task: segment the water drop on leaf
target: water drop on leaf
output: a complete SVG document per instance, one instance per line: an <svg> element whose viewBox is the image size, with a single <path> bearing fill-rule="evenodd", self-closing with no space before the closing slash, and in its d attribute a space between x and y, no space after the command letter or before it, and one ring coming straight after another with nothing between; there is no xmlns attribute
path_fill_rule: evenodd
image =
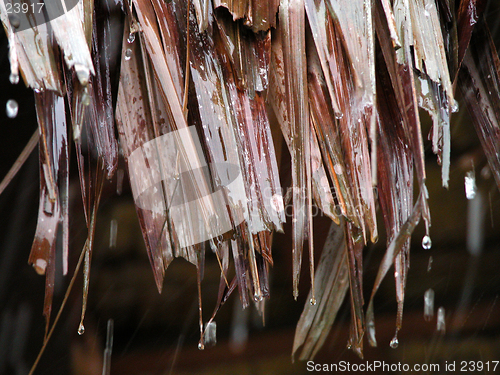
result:
<svg viewBox="0 0 500 375"><path fill-rule="evenodd" d="M10 25L11 23L12 27L16 29L19 28L20 24L20 20L17 15L13 14L10 14L9 17Z"/></svg>
<svg viewBox="0 0 500 375"><path fill-rule="evenodd" d="M83 324L84 323L80 323L78 330L78 334L81 335L83 335L84 331L85 333L85 328Z"/></svg>
<svg viewBox="0 0 500 375"><path fill-rule="evenodd" d="M397 336L396 334L391 341L390 344L390 346L392 349L396 349L398 347L399 343Z"/></svg>
<svg viewBox="0 0 500 375"><path fill-rule="evenodd" d="M13 84L18 84L19 82L19 74L13 73L11 73L9 77L10 83Z"/></svg>

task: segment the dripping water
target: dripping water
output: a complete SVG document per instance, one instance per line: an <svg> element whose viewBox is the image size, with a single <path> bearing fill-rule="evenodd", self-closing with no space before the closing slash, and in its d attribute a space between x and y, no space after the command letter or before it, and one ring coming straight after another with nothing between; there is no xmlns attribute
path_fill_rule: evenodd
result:
<svg viewBox="0 0 500 375"><path fill-rule="evenodd" d="M18 112L18 105L17 101L13 99L9 99L6 104L6 113L9 118L14 118L17 116Z"/></svg>
<svg viewBox="0 0 500 375"><path fill-rule="evenodd" d="M112 219L110 223L110 232L109 247L112 248L116 248L117 232L117 230L118 224L116 219Z"/></svg>
<svg viewBox="0 0 500 375"><path fill-rule="evenodd" d="M121 195L123 190L124 171L123 169L118 169L117 174L117 184L116 191L117 195Z"/></svg>
<svg viewBox="0 0 500 375"><path fill-rule="evenodd" d="M424 297L424 320L428 322L431 320L434 314L434 296L435 294L432 288L430 288L425 292Z"/></svg>
<svg viewBox="0 0 500 375"><path fill-rule="evenodd" d="M20 24L20 20L18 16L17 15L12 13L13 14L9 14L9 20L12 27L16 29L19 28Z"/></svg>
<svg viewBox="0 0 500 375"><path fill-rule="evenodd" d="M446 328L445 321L445 311L444 307L439 307L438 311L437 312L437 324L436 328L438 332L445 333Z"/></svg>
<svg viewBox="0 0 500 375"><path fill-rule="evenodd" d="M433 259L432 255L431 257L430 255L427 268L427 272L430 272L432 267Z"/></svg>
<svg viewBox="0 0 500 375"><path fill-rule="evenodd" d="M104 352L103 365L102 375L110 375L111 361L112 349L113 345L114 323L113 319L109 319L107 323L107 327L106 344Z"/></svg>
<svg viewBox="0 0 500 375"><path fill-rule="evenodd" d="M19 74L13 73L11 73L9 77L9 80L11 84L18 84L19 82Z"/></svg>
<svg viewBox="0 0 500 375"><path fill-rule="evenodd" d="M432 247L432 242L430 237L427 233L423 238L422 241L422 245L423 249L428 250Z"/></svg>
<svg viewBox="0 0 500 375"><path fill-rule="evenodd" d="M217 341L216 336L216 330L217 326L215 321L211 321L205 325L204 335L204 339L203 341L205 346L213 346L215 345Z"/></svg>
<svg viewBox="0 0 500 375"><path fill-rule="evenodd" d="M397 336L397 332L390 342L390 346L392 349L396 349L398 347L399 343Z"/></svg>
<svg viewBox="0 0 500 375"><path fill-rule="evenodd" d="M83 335L85 331L85 328L82 322L80 322L79 327L77 333L78 331L78 335Z"/></svg>
<svg viewBox="0 0 500 375"><path fill-rule="evenodd" d="M476 185L475 172L476 171L472 170L466 173L465 178L465 188L466 198L469 200L473 200L476 195L477 186Z"/></svg>

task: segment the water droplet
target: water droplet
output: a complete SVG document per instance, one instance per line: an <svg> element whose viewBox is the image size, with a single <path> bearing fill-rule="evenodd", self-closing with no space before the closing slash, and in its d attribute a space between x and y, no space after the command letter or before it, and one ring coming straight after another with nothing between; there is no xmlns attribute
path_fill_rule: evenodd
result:
<svg viewBox="0 0 500 375"><path fill-rule="evenodd" d="M444 333L446 329L445 320L445 311L444 307L439 307L438 311L437 312L437 326L436 328L438 332L440 332Z"/></svg>
<svg viewBox="0 0 500 375"><path fill-rule="evenodd" d="M205 347L204 347L203 343L199 342L198 345L198 349L200 350L204 350Z"/></svg>
<svg viewBox="0 0 500 375"><path fill-rule="evenodd" d="M335 118L338 119L342 119L343 117L343 113L341 112L335 112Z"/></svg>
<svg viewBox="0 0 500 375"><path fill-rule="evenodd" d="M17 29L20 25L20 20L17 15L13 14L10 14L9 17L10 25L11 23L12 27Z"/></svg>
<svg viewBox="0 0 500 375"><path fill-rule="evenodd" d="M455 100L451 108L452 113L457 113L459 110L459 106L458 101Z"/></svg>
<svg viewBox="0 0 500 375"><path fill-rule="evenodd" d="M205 325L204 337L203 341L204 345L208 346L212 346L216 344L217 341L216 336L216 330L217 326L215 321L213 321Z"/></svg>
<svg viewBox="0 0 500 375"><path fill-rule="evenodd" d="M132 54L132 50L128 48L127 48L125 52L125 60L127 61L131 59Z"/></svg>
<svg viewBox="0 0 500 375"><path fill-rule="evenodd" d="M432 247L432 242L430 237L427 233L423 238L422 241L422 245L423 249L428 250Z"/></svg>
<svg viewBox="0 0 500 375"><path fill-rule="evenodd" d="M432 255L431 257L430 255L427 268L427 272L430 272L432 267L433 259Z"/></svg>
<svg viewBox="0 0 500 375"><path fill-rule="evenodd" d="M78 334L81 335L83 335L84 331L85 333L85 328L83 324L84 323L80 323L78 330Z"/></svg>
<svg viewBox="0 0 500 375"><path fill-rule="evenodd" d="M466 172L465 179L465 186L466 198L469 200L473 200L476 195L476 188L477 190L475 175L474 170L473 170Z"/></svg>
<svg viewBox="0 0 500 375"><path fill-rule="evenodd" d="M263 298L261 294L255 294L254 297L254 301L256 302L260 302L264 299Z"/></svg>
<svg viewBox="0 0 500 375"><path fill-rule="evenodd" d="M18 112L18 105L17 101L13 100L14 99L9 99L6 104L6 113L9 118L14 118L17 116Z"/></svg>
<svg viewBox="0 0 500 375"><path fill-rule="evenodd" d="M428 322L429 321L431 320L434 314L434 296L435 294L432 288L429 288L424 294L424 320Z"/></svg>
<svg viewBox="0 0 500 375"><path fill-rule="evenodd" d="M88 67L84 65L79 63L75 63L74 65L74 69L78 79L82 86L87 86L89 81L90 76L90 72ZM70 59L69 57L68 60Z"/></svg>
<svg viewBox="0 0 500 375"><path fill-rule="evenodd" d="M314 297L310 299L310 305L314 306L318 303L317 302L315 298L316 297Z"/></svg>
<svg viewBox="0 0 500 375"><path fill-rule="evenodd" d="M390 343L390 347L393 349L396 349L398 347L399 343L397 336L397 333L392 339Z"/></svg>
<svg viewBox="0 0 500 375"><path fill-rule="evenodd" d="M91 101L88 89L88 87L84 87L82 95L82 104L86 106L89 106Z"/></svg>
<svg viewBox="0 0 500 375"><path fill-rule="evenodd" d="M116 191L117 195L121 195L122 194L123 186L124 174L124 170L122 169L118 169L117 174L117 186Z"/></svg>
<svg viewBox="0 0 500 375"><path fill-rule="evenodd" d="M9 77L10 83L13 84L18 84L19 82L19 74L13 73L11 73Z"/></svg>
<svg viewBox="0 0 500 375"><path fill-rule="evenodd" d="M135 41L135 33L130 32L128 37L127 40L128 43L131 44Z"/></svg>
<svg viewBox="0 0 500 375"><path fill-rule="evenodd" d="M117 228L118 224L116 219L112 219L110 223L110 234L109 247L112 248L116 248L117 232Z"/></svg>

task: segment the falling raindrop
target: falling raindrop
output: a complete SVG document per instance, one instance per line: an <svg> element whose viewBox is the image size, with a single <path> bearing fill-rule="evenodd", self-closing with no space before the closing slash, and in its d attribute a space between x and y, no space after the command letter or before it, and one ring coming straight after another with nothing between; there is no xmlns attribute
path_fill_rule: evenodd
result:
<svg viewBox="0 0 500 375"><path fill-rule="evenodd" d="M90 104L90 97L87 85L86 87L84 87L82 95L82 104L86 106L89 106Z"/></svg>
<svg viewBox="0 0 500 375"><path fill-rule="evenodd" d="M424 297L424 317L425 321L430 321L432 318L434 314L434 293L433 289L430 288L425 292Z"/></svg>
<svg viewBox="0 0 500 375"><path fill-rule="evenodd" d="M395 334L395 335L392 339L390 343L390 347L393 349L396 349L398 347L399 343L397 336L397 334Z"/></svg>
<svg viewBox="0 0 500 375"><path fill-rule="evenodd" d="M445 333L446 328L445 321L445 311L444 307L439 307L438 311L437 312L437 326L436 328L438 332Z"/></svg>
<svg viewBox="0 0 500 375"><path fill-rule="evenodd" d="M476 182L474 170L473 170L466 172L465 179L465 186L466 198L469 200L473 199L476 195L476 191L477 187L476 186Z"/></svg>
<svg viewBox="0 0 500 375"><path fill-rule="evenodd" d="M10 118L14 118L17 116L18 112L18 104L16 100L10 99L9 99L6 104L6 112L8 117Z"/></svg>
<svg viewBox="0 0 500 375"><path fill-rule="evenodd" d="M122 194L123 186L124 174L124 170L122 169L118 169L117 174L117 190L116 188L117 195L121 195Z"/></svg>
<svg viewBox="0 0 500 375"><path fill-rule="evenodd" d="M15 29L19 28L20 24L20 20L18 16L15 14L10 14L9 17L10 25L11 23L12 27L17 28Z"/></svg>
<svg viewBox="0 0 500 375"><path fill-rule="evenodd" d="M110 223L110 236L109 247L112 248L116 248L117 230L117 226L118 224L116 219L112 219Z"/></svg>
<svg viewBox="0 0 500 375"><path fill-rule="evenodd" d="M82 322L81 322L78 329L78 333L79 335L83 335L85 331L85 328Z"/></svg>
<svg viewBox="0 0 500 375"><path fill-rule="evenodd" d="M428 250L432 247L432 242L430 237L427 233L423 238L422 241L422 245L423 249Z"/></svg>
<svg viewBox="0 0 500 375"><path fill-rule="evenodd" d="M211 323L206 324L204 334L204 341L203 339L204 344L208 346L212 346L216 344L217 341L216 336L216 330L217 326L215 321L209 322Z"/></svg>
<svg viewBox="0 0 500 375"><path fill-rule="evenodd" d="M128 43L131 44L135 41L135 33L130 32L128 37L127 40Z"/></svg>
<svg viewBox="0 0 500 375"><path fill-rule="evenodd" d="M433 259L432 255L431 257L430 255L427 268L427 272L430 272L432 267Z"/></svg>
<svg viewBox="0 0 500 375"><path fill-rule="evenodd" d="M19 74L15 73L11 73L9 77L10 83L13 84L18 84L19 82Z"/></svg>
<svg viewBox="0 0 500 375"><path fill-rule="evenodd" d="M310 305L315 306L317 303L316 299L314 297L310 299Z"/></svg>
<svg viewBox="0 0 500 375"><path fill-rule="evenodd" d="M127 48L125 52L125 60L127 61L131 59L132 54L132 50L129 48Z"/></svg>

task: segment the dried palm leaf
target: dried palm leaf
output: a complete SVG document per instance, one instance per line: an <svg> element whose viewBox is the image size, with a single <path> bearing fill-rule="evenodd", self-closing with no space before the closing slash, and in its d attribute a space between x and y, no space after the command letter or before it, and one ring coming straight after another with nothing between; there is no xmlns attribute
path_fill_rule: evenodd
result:
<svg viewBox="0 0 500 375"><path fill-rule="evenodd" d="M463 66L459 73L458 82L467 107L472 119L497 185L500 189L500 76L500 60L489 31L484 21L480 21L476 26L471 38L471 44L463 60Z"/></svg>
<svg viewBox="0 0 500 375"><path fill-rule="evenodd" d="M344 222L339 226L332 223L320 258L316 272L316 292L317 305L305 304L302 314L297 324L292 352L292 357L294 357L298 350L302 347L299 357L300 360L305 360L314 357L323 344L328 335L349 287L347 263L347 250L346 239L344 231ZM309 298L313 298L310 292Z"/></svg>

